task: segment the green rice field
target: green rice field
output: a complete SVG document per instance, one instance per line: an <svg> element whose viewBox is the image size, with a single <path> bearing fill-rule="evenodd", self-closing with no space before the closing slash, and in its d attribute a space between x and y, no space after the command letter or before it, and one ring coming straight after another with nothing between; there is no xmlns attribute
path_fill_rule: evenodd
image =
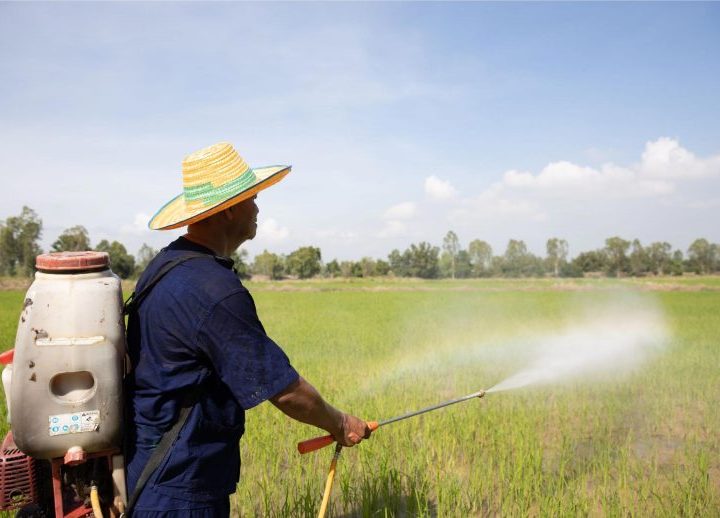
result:
<svg viewBox="0 0 720 518"><path fill-rule="evenodd" d="M357 447L342 450L328 515L337 517L406 516L720 516L720 278L633 279L421 281L417 280L293 281L248 283L267 331L286 350L296 368L336 407L369 420L381 420L493 386L524 366L523 344L579 323L590 308L616 304L631 315L636 305L656 307L667 329L667 341L629 371L619 364L600 378L585 375L557 383L497 393L384 427ZM241 442L243 473L232 502L233 516L317 516L333 448L300 456L296 442L325 433L287 418L267 402L247 412L247 431ZM11 349L24 291L0 291L0 348Z"/></svg>

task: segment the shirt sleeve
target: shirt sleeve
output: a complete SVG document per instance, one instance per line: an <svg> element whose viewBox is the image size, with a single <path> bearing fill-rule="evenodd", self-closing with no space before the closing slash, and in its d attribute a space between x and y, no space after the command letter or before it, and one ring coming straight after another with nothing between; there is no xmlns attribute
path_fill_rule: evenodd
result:
<svg viewBox="0 0 720 518"><path fill-rule="evenodd" d="M243 289L228 296L216 304L198 331L198 346L209 359L222 380L230 389L241 406L247 410L274 396L298 379L299 375L291 365L285 353L265 332L258 318L253 300L248 291Z"/></svg>

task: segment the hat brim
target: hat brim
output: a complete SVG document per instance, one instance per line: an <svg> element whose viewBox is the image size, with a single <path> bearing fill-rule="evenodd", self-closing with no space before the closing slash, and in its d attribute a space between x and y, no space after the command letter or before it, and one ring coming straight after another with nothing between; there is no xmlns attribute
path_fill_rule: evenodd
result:
<svg viewBox="0 0 720 518"><path fill-rule="evenodd" d="M185 203L184 195L180 194L169 201L149 220L148 227L154 230L169 230L189 225L222 211L234 205L255 195L260 191L267 188L283 179L290 172L291 166L287 165L277 165L258 168L252 168L257 180L250 186L222 201L210 206L206 206L194 211L189 211Z"/></svg>

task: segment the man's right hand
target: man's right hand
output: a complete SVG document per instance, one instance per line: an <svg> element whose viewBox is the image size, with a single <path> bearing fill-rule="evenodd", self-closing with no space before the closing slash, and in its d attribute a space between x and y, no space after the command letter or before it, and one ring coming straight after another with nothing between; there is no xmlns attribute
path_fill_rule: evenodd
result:
<svg viewBox="0 0 720 518"><path fill-rule="evenodd" d="M359 418L342 412L342 417L340 429L339 431L333 434L336 441L346 447L351 447L359 443L364 439L370 438L371 430L367 422Z"/></svg>

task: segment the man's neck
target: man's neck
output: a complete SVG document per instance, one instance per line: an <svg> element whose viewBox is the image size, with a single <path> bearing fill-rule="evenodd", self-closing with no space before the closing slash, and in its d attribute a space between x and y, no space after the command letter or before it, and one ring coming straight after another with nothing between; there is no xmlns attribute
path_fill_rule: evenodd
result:
<svg viewBox="0 0 720 518"><path fill-rule="evenodd" d="M240 245L234 246L223 239L214 238L206 235L188 230L188 231L183 237L186 239L211 250L214 254L225 257L229 257L232 253Z"/></svg>

